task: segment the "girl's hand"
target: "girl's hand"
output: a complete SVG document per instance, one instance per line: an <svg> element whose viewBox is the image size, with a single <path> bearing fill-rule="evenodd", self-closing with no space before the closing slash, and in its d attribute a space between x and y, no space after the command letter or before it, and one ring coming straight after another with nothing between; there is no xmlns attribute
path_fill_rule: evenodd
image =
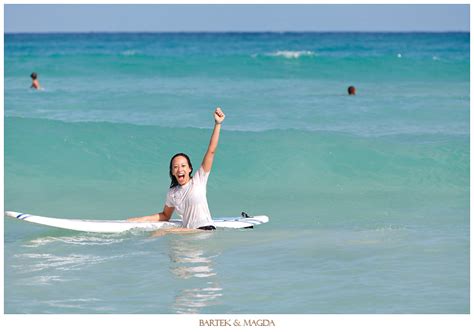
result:
<svg viewBox="0 0 474 332"><path fill-rule="evenodd" d="M214 113L215 122L216 124L220 124L224 121L225 117L225 115L221 109L220 107L217 107Z"/></svg>

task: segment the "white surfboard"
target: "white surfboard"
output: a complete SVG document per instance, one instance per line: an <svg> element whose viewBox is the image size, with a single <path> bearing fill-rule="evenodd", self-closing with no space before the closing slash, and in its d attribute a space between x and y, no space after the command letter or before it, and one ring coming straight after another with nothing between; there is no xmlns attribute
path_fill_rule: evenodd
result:
<svg viewBox="0 0 474 332"><path fill-rule="evenodd" d="M78 231L102 233L118 233L128 231L134 229L139 229L147 231L151 231L163 228L182 227L182 221L174 218L167 222L131 222L124 220L95 220L54 218L46 217L11 211L5 211L6 216L33 223L59 228ZM265 223L269 221L268 217L263 215L250 217L243 213L244 217L217 218L213 219L216 228L231 228L235 229L244 228L252 228L257 225Z"/></svg>

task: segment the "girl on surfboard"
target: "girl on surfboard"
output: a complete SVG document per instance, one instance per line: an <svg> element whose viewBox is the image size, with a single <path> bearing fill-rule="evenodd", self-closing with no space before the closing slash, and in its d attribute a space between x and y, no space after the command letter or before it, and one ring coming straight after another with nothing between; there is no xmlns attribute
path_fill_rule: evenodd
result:
<svg viewBox="0 0 474 332"><path fill-rule="evenodd" d="M188 156L183 153L179 153L173 156L170 161L169 173L171 180L170 188L167 195L165 204L162 212L153 215L127 219L130 221L137 222L145 222L168 221L175 210L183 219L183 228L164 229L163 232L187 232L195 230L214 230L215 228L208 206L206 194L207 181L211 170L220 135L221 125L225 118L223 111L218 107L214 112L214 117L215 123L208 148L204 156L201 166L193 176L193 166Z"/></svg>

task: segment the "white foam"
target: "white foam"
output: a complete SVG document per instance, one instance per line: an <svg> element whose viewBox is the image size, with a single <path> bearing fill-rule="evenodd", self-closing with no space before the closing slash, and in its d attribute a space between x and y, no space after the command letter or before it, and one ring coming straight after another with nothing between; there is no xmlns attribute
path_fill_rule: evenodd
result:
<svg viewBox="0 0 474 332"><path fill-rule="evenodd" d="M29 284L38 285L50 285L54 283L59 282L65 281L64 279L59 276L51 275L53 276L49 276L45 275L47 276L40 276L32 278L28 281Z"/></svg>
<svg viewBox="0 0 474 332"><path fill-rule="evenodd" d="M106 257L89 255L74 255L60 256L49 254L36 254L27 253L23 254L18 254L14 256L21 260L25 259L25 263L14 266L23 273L28 273L48 270L63 271L73 271L80 270L85 266L89 266L97 264L101 264L108 261L123 258L125 255L105 256Z"/></svg>
<svg viewBox="0 0 474 332"><path fill-rule="evenodd" d="M296 59L301 57L302 56L314 56L317 54L316 53L309 51L294 51L285 50L281 51L277 51L272 53L267 54L271 56L282 57L289 59Z"/></svg>
<svg viewBox="0 0 474 332"><path fill-rule="evenodd" d="M52 307L65 308L74 308L83 309L88 308L88 304L92 302L96 302L101 300L100 299L94 298L78 298L80 299L76 299L56 300L46 301L47 304Z"/></svg>
<svg viewBox="0 0 474 332"><path fill-rule="evenodd" d="M27 244L21 245L24 247L37 247L50 244L50 243L59 242L76 245L109 245L119 243L124 241L124 239L112 236L104 236L100 237L88 236L83 236L77 235L79 236L59 237L48 237L32 240Z"/></svg>

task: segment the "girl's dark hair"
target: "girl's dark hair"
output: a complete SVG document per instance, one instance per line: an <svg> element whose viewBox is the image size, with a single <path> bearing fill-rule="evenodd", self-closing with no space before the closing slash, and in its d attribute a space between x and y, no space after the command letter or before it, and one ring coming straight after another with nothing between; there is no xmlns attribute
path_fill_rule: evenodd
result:
<svg viewBox="0 0 474 332"><path fill-rule="evenodd" d="M179 156L185 157L191 170L190 175L189 173L190 178L192 178L192 174L191 176L193 169L192 164L190 159L186 154L182 153L177 153L171 158L170 162L169 171L169 175L171 179L170 189L171 188L172 188L178 185L179 185L176 178L173 176L172 171L172 163L175 158Z"/></svg>
<svg viewBox="0 0 474 332"><path fill-rule="evenodd" d="M37 74L38 73L34 72L30 75L32 79L36 79L37 78Z"/></svg>

